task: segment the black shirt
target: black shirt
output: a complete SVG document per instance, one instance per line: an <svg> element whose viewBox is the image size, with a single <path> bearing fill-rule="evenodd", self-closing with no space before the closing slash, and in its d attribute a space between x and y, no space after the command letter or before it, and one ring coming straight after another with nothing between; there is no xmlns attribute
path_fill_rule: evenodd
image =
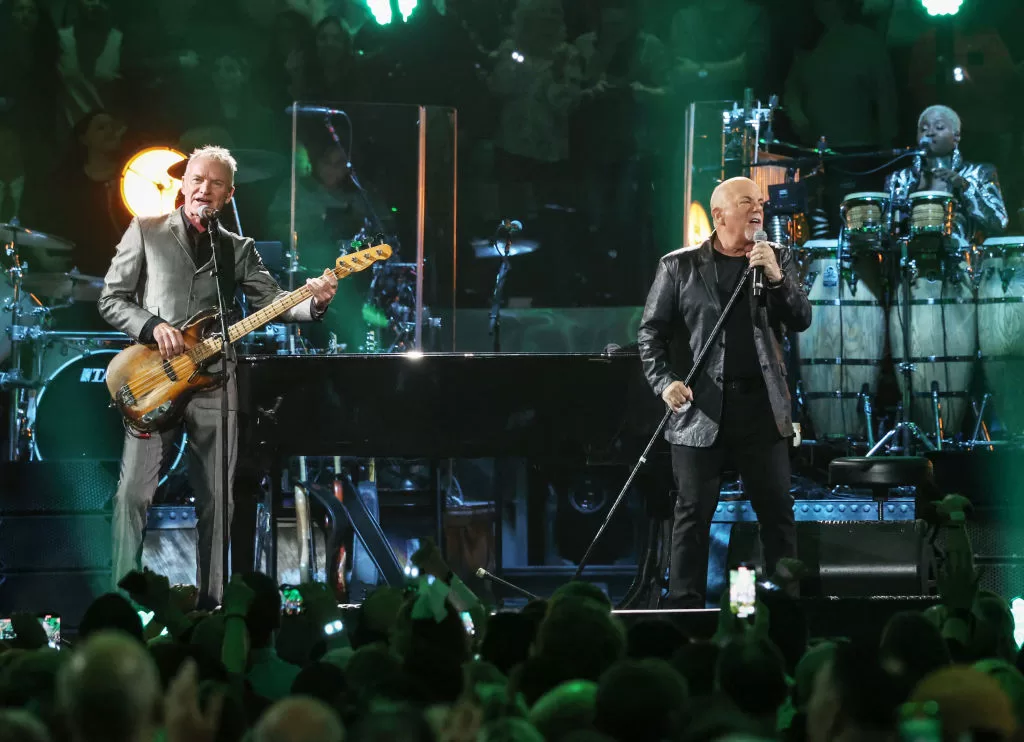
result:
<svg viewBox="0 0 1024 742"><path fill-rule="evenodd" d="M193 259L195 260L197 267L201 267L209 261L212 255L210 245L210 238L209 231L200 233L192 223L185 215L182 209L181 214Z"/></svg>
<svg viewBox="0 0 1024 742"><path fill-rule="evenodd" d="M727 319L723 328L726 346L724 366L724 376L726 380L763 378L754 340L750 298L750 283L748 279ZM745 256L731 257L714 250L714 257L721 304L724 309L734 289L748 262Z"/></svg>

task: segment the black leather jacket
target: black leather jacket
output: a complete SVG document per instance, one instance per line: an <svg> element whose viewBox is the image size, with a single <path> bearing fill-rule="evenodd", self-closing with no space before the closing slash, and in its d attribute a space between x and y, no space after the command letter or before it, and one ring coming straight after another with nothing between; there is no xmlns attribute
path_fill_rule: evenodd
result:
<svg viewBox="0 0 1024 742"><path fill-rule="evenodd" d="M713 236L699 247L678 249L661 258L646 304L638 333L639 352L647 380L657 396L674 380L684 380L722 311L714 259ZM799 332L809 328L811 321L811 307L798 275L792 252L789 248L773 245L783 276L782 284L767 288L760 302L752 303L755 343L779 433L785 437L792 436L791 404L782 346L785 328ZM724 333L709 351L691 386L695 399L670 418L665 436L670 443L695 447L710 447L715 441L722 412L725 341Z"/></svg>

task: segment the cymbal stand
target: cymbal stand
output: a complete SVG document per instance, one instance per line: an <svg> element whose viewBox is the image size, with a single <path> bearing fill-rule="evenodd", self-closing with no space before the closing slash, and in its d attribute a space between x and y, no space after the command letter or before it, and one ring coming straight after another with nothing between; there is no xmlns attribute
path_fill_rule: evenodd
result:
<svg viewBox="0 0 1024 742"><path fill-rule="evenodd" d="M14 289L13 296L1 310L11 312L12 316L10 329L11 339L11 367L9 371L0 374L0 389L11 392L10 407L8 411L8 430L6 460L15 461L21 458L20 444L24 425L24 391L29 381L23 377L21 350L22 344L27 337L26 328L21 323L22 278L29 265L21 263L15 237L12 241L3 245L4 256L14 264L7 271Z"/></svg>

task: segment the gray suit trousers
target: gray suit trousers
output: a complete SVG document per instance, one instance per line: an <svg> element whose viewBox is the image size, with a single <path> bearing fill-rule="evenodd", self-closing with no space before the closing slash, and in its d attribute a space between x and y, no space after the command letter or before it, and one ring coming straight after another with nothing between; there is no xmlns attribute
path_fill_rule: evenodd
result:
<svg viewBox="0 0 1024 742"><path fill-rule="evenodd" d="M196 582L200 596L207 595L221 602L225 566L222 562L222 546L221 447L220 430L221 390L212 390L194 396L186 408L183 422L188 439L188 476L194 493L198 523L197 572ZM113 524L113 585L128 572L141 567L147 512L158 487L161 465L169 455L178 431L172 430L144 439L126 433L118 487L114 501ZM228 461L229 482L233 486L237 454L237 386L233 377L228 386L229 415L228 420ZM229 524L233 513L233 499L230 490L227 494Z"/></svg>

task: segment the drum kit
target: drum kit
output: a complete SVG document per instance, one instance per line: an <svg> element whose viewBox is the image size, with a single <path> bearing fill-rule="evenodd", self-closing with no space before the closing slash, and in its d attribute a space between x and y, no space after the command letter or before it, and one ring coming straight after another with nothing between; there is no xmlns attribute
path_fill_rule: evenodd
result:
<svg viewBox="0 0 1024 742"><path fill-rule="evenodd" d="M69 267L73 245L65 239L12 224L0 224L0 263L3 269L0 285L0 390L8 396L5 460L121 460L124 432L120 415L111 406L104 381L108 361L131 341L124 333L64 329L60 311L71 306L97 302L103 283L102 277L82 275ZM164 479L181 466L187 439L182 432L165 467Z"/></svg>
<svg viewBox="0 0 1024 742"><path fill-rule="evenodd" d="M1016 268L1024 264L1024 237L1001 237L966 245L954 232L956 201L950 192L920 191L901 199L892 192L857 192L846 195L840 207L842 225L838 239L816 239L792 244L814 314L812 327L797 337L800 376L795 397L818 440L866 442L870 455L884 449L900 451L993 445L984 414L991 399L1006 440L1024 431L1024 395L1017 393L1011 380L1024 358L1024 282L1016 276ZM873 414L888 350L901 396L896 425L877 441L878 425Z"/></svg>

